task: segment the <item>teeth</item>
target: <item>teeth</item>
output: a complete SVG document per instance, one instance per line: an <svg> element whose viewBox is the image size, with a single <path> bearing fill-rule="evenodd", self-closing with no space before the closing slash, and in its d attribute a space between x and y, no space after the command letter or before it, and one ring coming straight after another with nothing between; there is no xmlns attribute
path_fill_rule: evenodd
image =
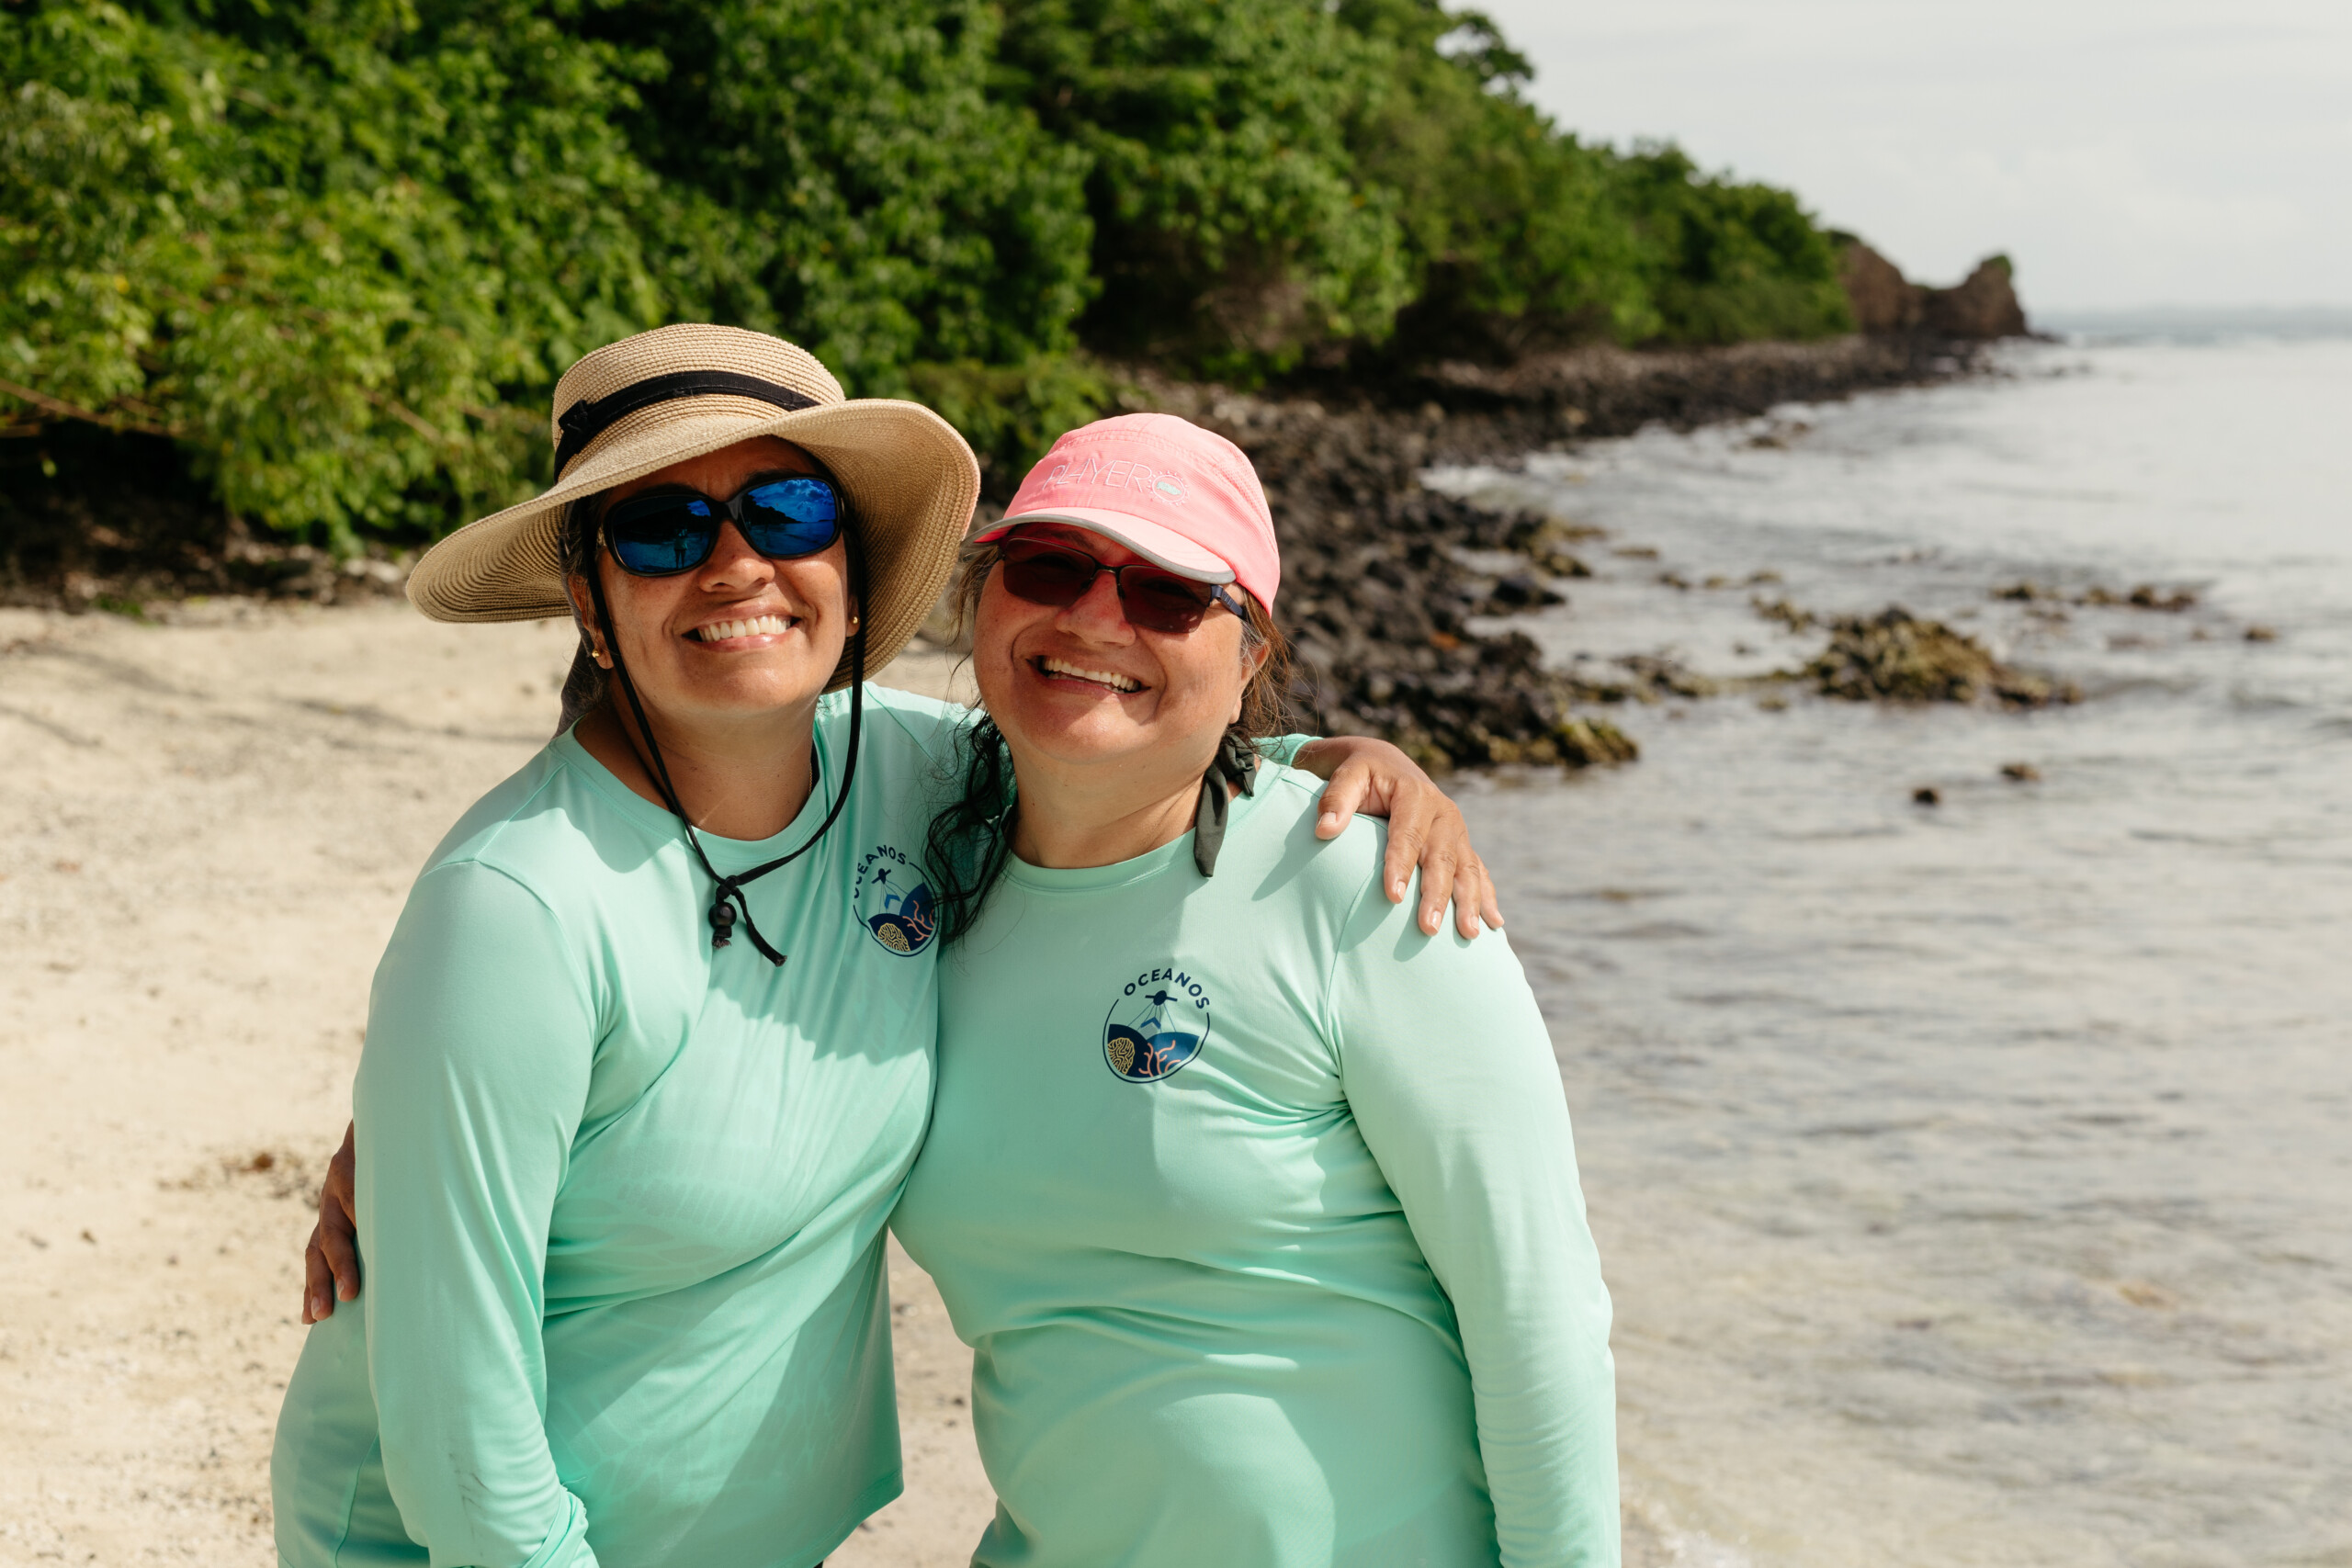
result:
<svg viewBox="0 0 2352 1568"><path fill-rule="evenodd" d="M700 640L709 642L757 635L782 635L787 631L791 624L782 617L771 615L744 619L723 621L696 627L693 635Z"/></svg>
<svg viewBox="0 0 2352 1568"><path fill-rule="evenodd" d="M1122 693L1142 690L1140 682L1116 673L1082 668L1048 656L1041 660L1041 666L1046 673L1071 676L1102 685Z"/></svg>

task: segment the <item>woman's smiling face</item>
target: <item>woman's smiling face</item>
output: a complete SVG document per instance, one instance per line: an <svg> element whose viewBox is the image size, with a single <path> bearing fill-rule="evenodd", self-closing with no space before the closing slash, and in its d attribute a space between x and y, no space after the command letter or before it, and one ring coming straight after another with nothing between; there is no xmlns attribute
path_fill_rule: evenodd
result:
<svg viewBox="0 0 2352 1568"><path fill-rule="evenodd" d="M1136 629L1124 615L1112 576L1099 574L1076 602L1062 608L1026 602L1006 590L1001 566L989 572L974 618L974 670L984 704L1011 745L1016 764L1036 760L1071 769L1119 764L1194 780L1208 768L1226 727L1238 716L1242 694L1255 660L1244 657L1243 624L1236 615L1214 606L1189 634ZM1035 524L1019 529L1012 537L1049 540L1091 556L1107 567L1145 564L1143 558L1103 536L1064 524Z"/></svg>
<svg viewBox="0 0 2352 1568"><path fill-rule="evenodd" d="M601 547L596 559L623 660L647 706L674 722L725 722L815 701L838 668L852 617L845 544L840 539L816 556L774 562L752 548L733 522L727 522L707 563L673 576L649 578L625 572ZM775 437L758 437L672 466L613 490L604 508L649 491L682 489L723 501L762 477L820 472L804 451ZM586 625L596 624L584 582L575 581L571 588Z"/></svg>

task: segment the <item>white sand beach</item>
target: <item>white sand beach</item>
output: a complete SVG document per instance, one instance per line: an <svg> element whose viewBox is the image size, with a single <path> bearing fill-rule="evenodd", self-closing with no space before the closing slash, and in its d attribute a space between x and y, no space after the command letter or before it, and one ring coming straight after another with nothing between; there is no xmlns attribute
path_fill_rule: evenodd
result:
<svg viewBox="0 0 2352 1568"><path fill-rule="evenodd" d="M266 1461L281 1392L300 1348L299 1264L318 1170L345 1119L369 976L418 864L460 810L545 740L571 645L568 624L444 626L398 603L324 611L227 603L189 607L165 626L110 616L0 613L0 1563L262 1563L272 1560ZM872 1568L963 1563L994 1505L972 1447L965 1403L969 1364L924 1276L899 1257L892 1278L910 1495L871 1522L833 1561ZM887 672L892 683L944 691L947 659L912 653Z"/></svg>
<svg viewBox="0 0 2352 1568"><path fill-rule="evenodd" d="M531 755L551 729L572 639L568 623L440 626L397 602L326 610L224 602L174 610L172 624L0 610L0 1564L271 1562L268 1453L281 1393L300 1348L300 1260L320 1171L345 1121L370 976L419 863L463 807ZM955 1338L929 1279L893 1247L890 1280L908 1492L833 1554L832 1568L959 1568L994 1508L967 1420L970 1355ZM944 694L955 669L946 655L917 651L892 664L885 682ZM1629 1514L1629 1561L1673 1561L1672 1548Z"/></svg>

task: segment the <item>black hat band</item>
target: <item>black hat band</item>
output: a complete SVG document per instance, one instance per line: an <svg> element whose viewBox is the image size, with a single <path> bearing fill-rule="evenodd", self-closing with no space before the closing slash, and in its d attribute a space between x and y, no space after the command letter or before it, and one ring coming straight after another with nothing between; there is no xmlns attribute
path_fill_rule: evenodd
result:
<svg viewBox="0 0 2352 1568"><path fill-rule="evenodd" d="M686 370L659 375L630 384L599 400L574 402L557 420L561 434L554 457L555 478L559 479L569 464L597 437L625 416L658 403L697 395L721 394L750 398L792 412L820 406L818 399L792 389L741 373L718 370Z"/></svg>

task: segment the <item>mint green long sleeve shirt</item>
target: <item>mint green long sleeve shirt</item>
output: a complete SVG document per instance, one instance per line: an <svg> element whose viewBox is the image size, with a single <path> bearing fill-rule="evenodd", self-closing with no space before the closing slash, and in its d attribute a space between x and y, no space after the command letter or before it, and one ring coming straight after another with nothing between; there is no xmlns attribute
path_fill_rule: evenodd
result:
<svg viewBox="0 0 2352 1568"><path fill-rule="evenodd" d="M1379 891L1385 832L1363 824L1328 846L1313 837L1319 785L1270 765L1250 797L1237 798L1215 878L1195 872L1189 836L1133 862L1077 871L1012 865L976 927L942 961L943 1030L933 1125L892 1225L936 1281L959 1335L975 1348L974 1428L1001 1506L974 1560L980 1568L1379 1568L1615 1564L1619 1550L1610 1310L1582 1204L1559 1068L1519 964L1501 935L1428 937Z"/></svg>
<svg viewBox="0 0 2352 1568"><path fill-rule="evenodd" d="M872 687L851 802L819 848L748 888L757 923L789 960L774 968L742 938L714 953L706 919L710 889L671 815L627 789L566 735L467 813L421 874L378 971L355 1096L362 1300L311 1329L286 1398L272 1463L279 1561L292 1568L418 1562L438 1568L624 1568L659 1563L810 1568L900 1485L880 1235L922 1137L933 1077L936 948L920 859L940 753L963 710ZM760 843L704 838L722 873L745 869L806 841L829 805L822 787L784 833ZM816 728L822 779L839 781L848 721L839 694L822 703Z"/></svg>

